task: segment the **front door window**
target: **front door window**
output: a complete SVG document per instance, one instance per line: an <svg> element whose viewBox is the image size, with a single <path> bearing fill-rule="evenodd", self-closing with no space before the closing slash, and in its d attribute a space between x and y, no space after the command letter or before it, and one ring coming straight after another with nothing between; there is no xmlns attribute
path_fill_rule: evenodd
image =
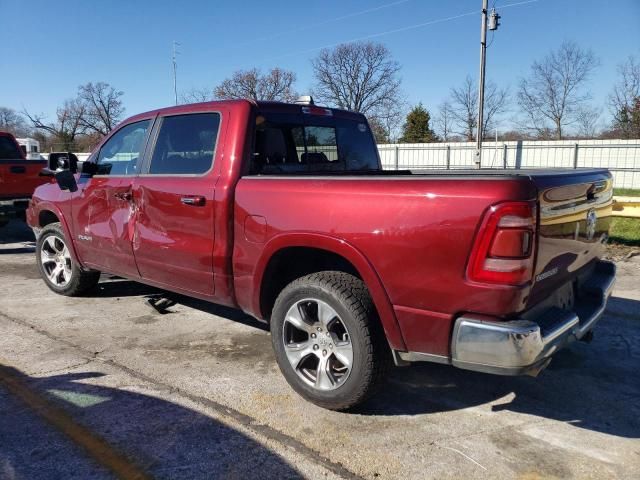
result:
<svg viewBox="0 0 640 480"><path fill-rule="evenodd" d="M97 174L108 176L131 176L136 174L140 164L140 158L145 145L145 141L150 124L150 120L145 120L127 125L117 132L101 147L97 161Z"/></svg>

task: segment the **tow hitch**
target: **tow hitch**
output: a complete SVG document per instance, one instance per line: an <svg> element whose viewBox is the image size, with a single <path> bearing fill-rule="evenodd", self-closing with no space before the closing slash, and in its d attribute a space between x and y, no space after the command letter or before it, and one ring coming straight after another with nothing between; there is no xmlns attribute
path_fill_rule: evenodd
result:
<svg viewBox="0 0 640 480"><path fill-rule="evenodd" d="M590 330L584 335L580 338L580 341L587 343L591 343L594 337L594 334L592 330Z"/></svg>

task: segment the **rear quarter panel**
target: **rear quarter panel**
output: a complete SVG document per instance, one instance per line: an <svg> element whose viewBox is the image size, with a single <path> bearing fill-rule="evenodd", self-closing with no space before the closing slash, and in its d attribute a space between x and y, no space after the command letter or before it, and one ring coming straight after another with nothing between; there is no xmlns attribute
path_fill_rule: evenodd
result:
<svg viewBox="0 0 640 480"><path fill-rule="evenodd" d="M472 284L465 279L466 263L481 216L490 205L506 200L527 200L535 198L535 191L527 179L498 179L439 177L426 179L418 176L389 178L361 177L264 177L243 177L236 187L234 274L241 288L237 288L238 303L244 308L256 313L257 288L246 288L249 278L261 278L265 257L271 254L265 246L278 237L296 234L305 234L309 243L311 238L329 237L343 243L362 255L383 286L384 298L374 298L377 306L386 301L392 306L391 315L401 328L406 349L447 355L451 322L454 314L461 311L473 311L491 314L501 314L523 308L528 287L501 287ZM264 218L263 241L256 242L255 236L245 234L245 223L249 214Z"/></svg>

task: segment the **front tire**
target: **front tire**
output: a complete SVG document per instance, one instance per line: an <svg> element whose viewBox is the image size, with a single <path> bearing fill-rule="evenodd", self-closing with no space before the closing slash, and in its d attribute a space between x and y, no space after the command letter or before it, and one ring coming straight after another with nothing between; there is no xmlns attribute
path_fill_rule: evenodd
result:
<svg viewBox="0 0 640 480"><path fill-rule="evenodd" d="M96 286L99 280L100 272L83 270L74 260L70 253L67 240L59 223L53 223L44 227L38 237L36 245L36 260L41 275L46 285L56 293L67 296L79 296Z"/></svg>
<svg viewBox="0 0 640 480"><path fill-rule="evenodd" d="M367 288L361 280L344 272L325 271L305 276L290 283L279 295L274 306L271 322L272 342L278 364L287 381L296 392L312 403L331 410L347 410L365 401L383 381L391 361L390 352Z"/></svg>

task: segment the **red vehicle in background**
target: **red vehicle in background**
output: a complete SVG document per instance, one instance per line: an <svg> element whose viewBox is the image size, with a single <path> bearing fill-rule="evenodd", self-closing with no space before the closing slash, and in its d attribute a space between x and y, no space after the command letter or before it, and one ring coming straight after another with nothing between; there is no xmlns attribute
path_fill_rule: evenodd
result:
<svg viewBox="0 0 640 480"><path fill-rule="evenodd" d="M12 134L5 132L0 132L0 227L5 225L11 217L24 218L28 203L36 187L51 180L38 175L47 165L47 161L27 160L23 151Z"/></svg>
<svg viewBox="0 0 640 480"><path fill-rule="evenodd" d="M361 114L315 106L312 102L289 104L237 100L178 106L140 114L123 122L98 146L77 176L66 170L56 173L57 183L38 187L28 211L28 222L37 233L37 262L45 283L58 294L80 295L96 285L102 271L241 310L269 322L276 359L289 384L306 399L329 409L347 409L362 402L380 382L389 364L406 365L415 361L431 361L477 371L508 375L539 373L557 350L576 339L588 339L604 309L615 279L615 265L601 260L608 234L612 200L612 174L602 169L551 170L383 171L369 124Z"/></svg>

